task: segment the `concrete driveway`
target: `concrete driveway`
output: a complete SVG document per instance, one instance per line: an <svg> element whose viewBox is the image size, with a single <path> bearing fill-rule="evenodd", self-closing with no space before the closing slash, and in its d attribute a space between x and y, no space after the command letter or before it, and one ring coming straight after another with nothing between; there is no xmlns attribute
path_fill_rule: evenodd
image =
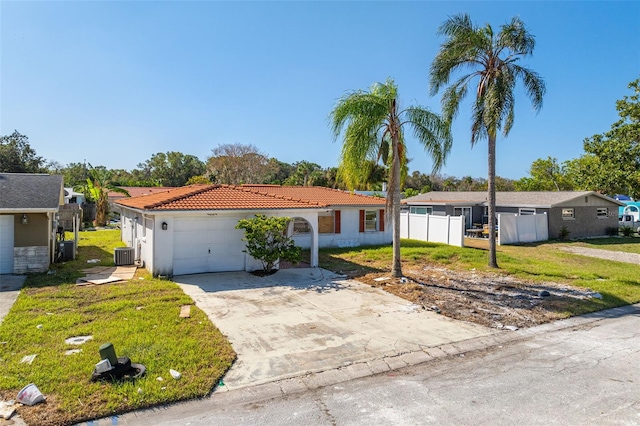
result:
<svg viewBox="0 0 640 426"><path fill-rule="evenodd" d="M10 275L4 274L0 276L0 324L15 302L22 287L26 279L26 275Z"/></svg>
<svg viewBox="0 0 640 426"><path fill-rule="evenodd" d="M437 346L492 334L493 330L474 324L457 321L436 314L383 291L334 274L321 268L284 269L269 277L259 277L243 272L188 275L174 277L174 281L194 300L196 304L229 339L238 355L238 359L224 378L226 389L230 390L346 366L356 363L380 360Z"/></svg>

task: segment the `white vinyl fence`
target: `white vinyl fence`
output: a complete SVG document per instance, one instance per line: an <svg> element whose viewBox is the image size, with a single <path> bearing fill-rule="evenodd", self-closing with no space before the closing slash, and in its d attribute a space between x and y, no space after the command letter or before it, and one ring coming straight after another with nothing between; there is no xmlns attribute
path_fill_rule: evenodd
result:
<svg viewBox="0 0 640 426"><path fill-rule="evenodd" d="M509 244L545 241L549 239L548 226L548 216L544 214L526 215L506 214L498 214L498 244Z"/></svg>
<svg viewBox="0 0 640 426"><path fill-rule="evenodd" d="M442 243L462 247L464 246L464 241L465 223L464 216L441 216L433 215L413 214L406 212L402 212L400 220L401 238L413 239L425 241Z"/></svg>

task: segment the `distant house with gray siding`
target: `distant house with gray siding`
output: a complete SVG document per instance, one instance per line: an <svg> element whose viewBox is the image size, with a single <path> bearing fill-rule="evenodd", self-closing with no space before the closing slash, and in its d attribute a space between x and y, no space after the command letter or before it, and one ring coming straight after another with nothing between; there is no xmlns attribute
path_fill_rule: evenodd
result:
<svg viewBox="0 0 640 426"><path fill-rule="evenodd" d="M546 214L548 218L549 236L553 239L558 237L562 228L566 227L571 238L584 238L608 235L609 229L618 227L618 209L623 203L593 191L571 191L569 192L496 192L496 214L507 213L524 215L539 214ZM402 200L403 205L412 213L457 216L464 215L467 228L489 223L487 211L488 209L487 192L454 192L434 191Z"/></svg>

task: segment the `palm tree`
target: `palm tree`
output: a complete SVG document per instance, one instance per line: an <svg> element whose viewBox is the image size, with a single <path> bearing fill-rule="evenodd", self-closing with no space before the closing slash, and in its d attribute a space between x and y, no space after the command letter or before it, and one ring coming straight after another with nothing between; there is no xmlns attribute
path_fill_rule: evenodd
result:
<svg viewBox="0 0 640 426"><path fill-rule="evenodd" d="M89 176L86 180L86 183L77 189L84 193L87 198L94 201L96 205L96 225L101 226L106 226L109 210L108 193L111 191L121 193L130 196L127 190L115 186L111 180L111 172L103 167L99 166L94 168L91 164L88 164L89 168Z"/></svg>
<svg viewBox="0 0 640 426"><path fill-rule="evenodd" d="M402 277L400 258L400 191L401 169L406 163L406 149L403 129L406 124L411 127L414 135L432 157L434 164L433 169L438 171L444 163L452 144L449 128L438 115L418 106L400 109L398 98L397 87L391 78L384 83L375 83L368 92L359 90L346 94L340 98L330 115L331 128L336 140L344 132L344 140L341 152L339 175L351 190L364 182L370 175L372 165L381 159L390 167L389 183L386 201L387 218L392 217L393 231L393 255L392 276Z"/></svg>
<svg viewBox="0 0 640 426"><path fill-rule="evenodd" d="M534 109L538 112L541 108L545 87L544 81L533 71L518 64L521 59L532 55L535 44L534 36L529 33L521 20L517 17L512 18L511 22L502 26L499 33L495 34L491 26L487 23L483 28L474 26L467 14L461 14L450 18L439 27L438 34L446 37L430 68L430 87L432 96L438 93L441 88L449 83L449 79L454 72L470 70L444 90L442 97L443 114L448 123L456 116L460 103L464 99L473 80L477 78L476 97L472 104L471 146L481 139L488 139L488 205L489 229L489 266L497 268L495 230L493 223L495 219L495 153L497 132L501 131L504 137L508 136L514 121L514 89L517 82L521 81Z"/></svg>

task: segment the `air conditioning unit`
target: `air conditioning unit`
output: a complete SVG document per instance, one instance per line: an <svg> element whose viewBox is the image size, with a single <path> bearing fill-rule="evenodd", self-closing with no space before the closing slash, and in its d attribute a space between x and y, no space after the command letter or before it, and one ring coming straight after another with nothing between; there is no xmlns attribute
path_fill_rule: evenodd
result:
<svg viewBox="0 0 640 426"><path fill-rule="evenodd" d="M114 253L114 262L116 266L133 265L135 260L135 253L134 248L130 247L118 247L120 248L115 248Z"/></svg>

